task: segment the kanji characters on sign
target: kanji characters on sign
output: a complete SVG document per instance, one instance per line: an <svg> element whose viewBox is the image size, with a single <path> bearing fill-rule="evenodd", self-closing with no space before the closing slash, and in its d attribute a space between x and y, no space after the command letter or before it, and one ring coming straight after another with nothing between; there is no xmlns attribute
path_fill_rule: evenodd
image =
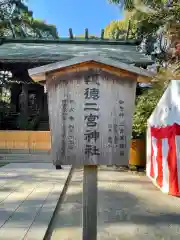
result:
<svg viewBox="0 0 180 240"><path fill-rule="evenodd" d="M120 125L119 128L119 137L120 135L119 141L120 155L120 156L124 156L124 152L126 148L126 139L124 129L125 129L124 125Z"/></svg>
<svg viewBox="0 0 180 240"><path fill-rule="evenodd" d="M120 100L119 103L119 116L121 121L124 121L124 101Z"/></svg>
<svg viewBox="0 0 180 240"><path fill-rule="evenodd" d="M91 99L95 100L99 99L100 95L99 97L99 89L97 88L86 88L85 90L84 97L85 95L85 99Z"/></svg>
<svg viewBox="0 0 180 240"><path fill-rule="evenodd" d="M74 100L70 100L69 103L69 116L70 114L69 118L70 122L68 126L68 130L67 145L68 151L73 150L75 145L74 127L74 122L75 118L74 114L75 110L75 102Z"/></svg>
<svg viewBox="0 0 180 240"><path fill-rule="evenodd" d="M99 132L98 132L95 130L91 131L93 130L87 130L85 134L85 140L88 140L86 141L91 142L91 138L92 140L93 138L96 143L97 139L99 139Z"/></svg>
<svg viewBox="0 0 180 240"><path fill-rule="evenodd" d="M97 103L85 103L84 110L85 111L89 111L90 110L95 111L99 111L99 109L97 105Z"/></svg>
<svg viewBox="0 0 180 240"><path fill-rule="evenodd" d="M92 75L94 76L89 75L91 76L88 76L88 75L84 77L84 83L87 85L89 85L89 83L95 83L96 85L100 85L99 80L99 72L96 73Z"/></svg>
<svg viewBox="0 0 180 240"><path fill-rule="evenodd" d="M86 126L86 130L84 134L85 146L85 154L88 158L94 156L99 156L100 154L99 148L97 146L97 142L100 138L100 134L97 130L97 126L99 117L98 112L99 114L99 108L97 102L97 101L100 97L100 92L98 87L94 87L93 83L94 79L97 85L98 76L96 79L92 78L93 79L86 78L84 82L87 86L84 91L84 97L85 101L84 106L84 111L85 113L84 118Z"/></svg>
<svg viewBox="0 0 180 240"><path fill-rule="evenodd" d="M67 108L68 110L68 103L66 99L65 99L63 100L62 101L62 117L64 122L67 118L68 112Z"/></svg>
<svg viewBox="0 0 180 240"><path fill-rule="evenodd" d="M85 155L89 156L87 157L94 156L96 155L96 156L100 155L99 149L94 145L86 144L85 149Z"/></svg>
<svg viewBox="0 0 180 240"><path fill-rule="evenodd" d="M97 123L97 121L95 120L99 119L99 116L95 115L91 113L87 115L86 114L84 119L87 120L87 126L90 127L96 127Z"/></svg>

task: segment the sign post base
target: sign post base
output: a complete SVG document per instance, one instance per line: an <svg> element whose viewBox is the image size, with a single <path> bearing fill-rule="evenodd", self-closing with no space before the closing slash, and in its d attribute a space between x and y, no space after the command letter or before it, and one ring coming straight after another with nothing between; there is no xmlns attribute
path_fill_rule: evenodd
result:
<svg viewBox="0 0 180 240"><path fill-rule="evenodd" d="M84 168L83 190L83 240L96 240L97 238L97 172L98 168L97 165L85 165Z"/></svg>

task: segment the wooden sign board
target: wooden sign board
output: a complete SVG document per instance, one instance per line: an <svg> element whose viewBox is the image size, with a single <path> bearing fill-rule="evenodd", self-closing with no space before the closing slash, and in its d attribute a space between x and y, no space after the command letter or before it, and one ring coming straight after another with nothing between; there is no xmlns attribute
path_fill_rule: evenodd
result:
<svg viewBox="0 0 180 240"><path fill-rule="evenodd" d="M139 76L148 76L152 75L143 70L132 66L96 56L94 57L72 59L62 63L55 63L51 65L41 67L28 71L35 81L46 80L48 99L50 125L52 140L52 158L55 165L63 165L84 166L83 195L83 240L97 239L97 165L127 165L128 163L130 144L132 129L132 116L134 108L135 99L136 81Z"/></svg>
<svg viewBox="0 0 180 240"><path fill-rule="evenodd" d="M64 165L124 165L128 164L129 153L132 130L132 116L134 108L135 99L136 81L130 77L126 76L117 76L105 71L101 69L89 69L86 71L80 71L69 73L65 73L64 77L57 75L56 79L50 78L47 81L48 100L49 110L50 126L52 138L52 157L55 165L61 164Z"/></svg>

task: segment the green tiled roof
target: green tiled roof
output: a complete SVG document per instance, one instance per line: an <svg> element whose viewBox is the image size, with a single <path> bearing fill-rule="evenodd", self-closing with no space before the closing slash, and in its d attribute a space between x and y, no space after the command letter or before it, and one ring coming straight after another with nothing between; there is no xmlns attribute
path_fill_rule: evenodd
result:
<svg viewBox="0 0 180 240"><path fill-rule="evenodd" d="M152 64L153 62L149 57L137 51L138 41L115 41L109 40L75 39L45 40L23 39L3 39L0 42L0 62L6 63L17 62L27 62L34 63L38 62L43 63L49 63L57 61L72 59L73 57L95 55L98 56L107 57L112 59L118 61L130 64L145 65Z"/></svg>

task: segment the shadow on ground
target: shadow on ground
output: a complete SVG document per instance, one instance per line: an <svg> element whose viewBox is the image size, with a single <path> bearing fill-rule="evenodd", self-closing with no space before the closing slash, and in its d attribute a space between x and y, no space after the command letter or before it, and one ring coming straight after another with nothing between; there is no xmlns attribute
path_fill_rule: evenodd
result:
<svg viewBox="0 0 180 240"><path fill-rule="evenodd" d="M154 239L159 240L180 239L180 212L162 212L165 210L155 208L144 201L143 201L127 191L122 191L118 186L118 181L114 181L114 183L117 188L107 189L103 189L101 186L98 190L98 232L105 232L110 228L117 230L108 230L107 236L101 239L132 239L133 235L138 237L135 239ZM50 240L59 239L57 238L53 238L53 232L59 232L59 236L65 232L74 231L82 228L82 180L77 179L71 182L69 187L73 190L67 193L63 202L59 208L53 222L45 239ZM124 184L139 183L137 179L136 182L130 181L124 181ZM117 238L118 234L123 234L124 238ZM100 180L100 183L106 184L106 181ZM74 239L66 237L61 239ZM155 206L157 199L153 201ZM161 236L161 238L155 237L156 235ZM74 189L79 189L77 193ZM117 233L112 233L113 231L117 231ZM111 238L110 235L115 236Z"/></svg>
<svg viewBox="0 0 180 240"><path fill-rule="evenodd" d="M149 190L149 196L156 193L156 191L150 191L154 188L152 184L146 185L146 181L138 181L139 177L138 176L131 179L126 178L120 181L115 178L108 181L106 179L106 175L102 175L99 181L98 198L98 230L107 236L99 239L132 239L134 234L137 238L135 239L154 239L159 240L180 239L180 208L173 208L173 206L167 204L162 202L162 208L155 204L161 200L156 197L159 196L159 190L157 195L154 195L154 203L150 205L149 204L147 195L143 200L136 196L136 189L134 189L133 194L127 189L123 190L123 186L130 185L134 187L136 185L141 186L139 189L143 188L147 190L149 186L153 188ZM53 240L52 235L54 231L58 231L61 235L61 231L67 232L82 228L82 170L76 170L76 177L71 181L63 200L63 202L58 207L45 239L48 240L52 239ZM8 204L8 208L3 210L4 205L1 202L0 207L3 213L0 217L0 222L4 221L1 217L6 215L7 219L11 217L11 226L16 227L18 221L22 221L22 217L24 224L29 221L35 211L43 201L36 199L27 200L25 204L20 207L14 219L11 210L11 205L18 205L20 201L14 200ZM47 208L43 209L45 218L41 218L36 227L41 228L44 224L46 219L50 213L52 207L50 202ZM33 178L34 181L45 180L47 179L34 174ZM106 171L102 170L103 174L113 174L112 169L107 169ZM10 186L7 186L1 191L6 192L10 192L11 190ZM57 197L58 192L54 192L52 197ZM119 238L116 236L122 236L126 236L123 238ZM76 238L68 238L75 240L80 240ZM59 237L60 240L68 239ZM59 176L60 171L56 172ZM108 237L110 233L112 238ZM168 206L172 207L170 210Z"/></svg>

